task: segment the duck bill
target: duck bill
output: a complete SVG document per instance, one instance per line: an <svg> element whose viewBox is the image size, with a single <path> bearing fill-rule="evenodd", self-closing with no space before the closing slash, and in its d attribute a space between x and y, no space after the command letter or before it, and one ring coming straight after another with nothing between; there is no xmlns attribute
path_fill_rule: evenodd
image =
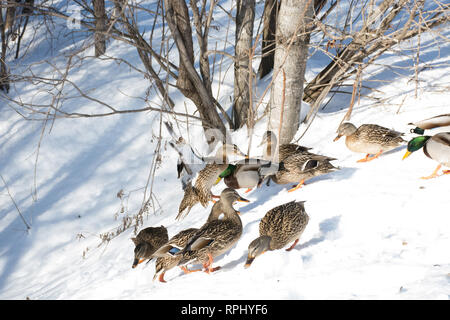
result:
<svg viewBox="0 0 450 320"><path fill-rule="evenodd" d="M333 142L335 142L341 138L342 136L343 135L340 135L336 136L333 140Z"/></svg>
<svg viewBox="0 0 450 320"><path fill-rule="evenodd" d="M408 151L407 150L402 159L403 160L410 156L412 152Z"/></svg>
<svg viewBox="0 0 450 320"><path fill-rule="evenodd" d="M216 185L220 182L222 178L220 177L218 177L214 184L215 185Z"/></svg>
<svg viewBox="0 0 450 320"><path fill-rule="evenodd" d="M242 202L248 203L251 202L247 199L240 197L237 199L237 201Z"/></svg>
<svg viewBox="0 0 450 320"><path fill-rule="evenodd" d="M137 265L145 261L143 260L145 259L134 259L134 261L132 267L133 269L137 267Z"/></svg>
<svg viewBox="0 0 450 320"><path fill-rule="evenodd" d="M249 257L248 257L246 262L244 266L245 269L246 267L246 269L250 267L255 258Z"/></svg>

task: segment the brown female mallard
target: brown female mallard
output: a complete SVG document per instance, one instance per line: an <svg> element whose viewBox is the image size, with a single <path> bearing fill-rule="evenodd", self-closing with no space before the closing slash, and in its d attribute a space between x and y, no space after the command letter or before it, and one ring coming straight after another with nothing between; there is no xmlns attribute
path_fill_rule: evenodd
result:
<svg viewBox="0 0 450 320"><path fill-rule="evenodd" d="M203 207L207 206L209 201L213 198L220 198L211 194L211 189L215 183L220 173L224 171L228 166L228 155L246 156L241 152L240 152L236 145L229 145L225 144L222 148L219 149L214 159L211 158L207 160L213 163L207 163L205 167L198 173L194 186L193 187L191 182L187 183L184 189L184 196L180 204L178 214L176 217L177 220L187 216L193 206L199 202Z"/></svg>
<svg viewBox="0 0 450 320"><path fill-rule="evenodd" d="M265 132L262 138L261 142L259 146L266 144L263 155L263 159L276 162L281 162L288 157L294 154L306 152L312 148L302 146L297 144L287 143L289 144L283 144L279 145L278 150L278 159L275 159L277 144L278 144L276 135L270 130Z"/></svg>
<svg viewBox="0 0 450 320"><path fill-rule="evenodd" d="M165 244L160 247L153 255L153 257L158 257L155 264L155 274L153 279L154 281L159 274L159 282L165 282L164 278L165 272L177 266L180 261L183 257L183 255L175 255L187 245L187 242L200 230L197 228L190 228L180 232L173 237ZM204 225L212 221L220 218L224 211L223 206L224 202L219 200L213 206L207 220ZM180 266L181 270L186 274L197 271L201 271L201 269L190 270L185 266ZM185 254L185 259L196 259L195 252L191 251Z"/></svg>
<svg viewBox="0 0 450 320"><path fill-rule="evenodd" d="M158 249L154 254L154 256L158 257L155 264L155 274L153 279L154 281L159 274L159 282L167 282L164 280L164 276L167 271L177 266L182 257L181 255L174 255L186 246L187 242L198 232L198 228L190 228L180 232L174 236L165 244ZM186 273L192 272L197 270L189 270L182 266L182 270Z"/></svg>
<svg viewBox="0 0 450 320"><path fill-rule="evenodd" d="M239 239L242 233L242 223L238 213L232 206L235 201L250 202L244 199L234 190L230 188L227 188L222 191L219 201L215 205L215 209L216 213L223 213L223 219L212 219L200 228L198 232L191 238L187 244L177 255L181 255L182 257L178 265L182 266L191 263L203 263L204 271L208 273L218 270L221 267L212 268L213 259L228 251Z"/></svg>
<svg viewBox="0 0 450 320"><path fill-rule="evenodd" d="M134 254L134 261L132 267L133 269L139 264L148 259L151 260L156 250L157 250L169 240L167 229L163 226L158 227L148 227L140 231L135 238L131 238L131 239L135 245Z"/></svg>
<svg viewBox="0 0 450 320"><path fill-rule="evenodd" d="M268 211L265 216L261 219L259 226L259 234L261 235L250 243L248 249L248 255L245 267L248 268L256 257L267 251L276 250L280 249L293 242L291 246L286 251L292 250L298 242L300 237L307 225L309 218L304 207L304 201L297 202L293 201L276 207Z"/></svg>
<svg viewBox="0 0 450 320"><path fill-rule="evenodd" d="M290 192L295 191L304 185L305 181L314 177L329 173L340 169L334 166L329 162L337 159L326 156L314 154L307 151L300 152L294 153L286 158L276 166L272 164L262 165L260 169L260 173L261 177L259 181L258 186L260 185L264 179L269 178L278 184L298 183L297 185L287 191Z"/></svg>
<svg viewBox="0 0 450 320"><path fill-rule="evenodd" d="M375 159L381 155L381 153L386 152L398 147L406 142L402 137L403 133L374 124L364 124L357 128L351 123L345 122L338 127L338 136L332 141L336 141L343 136L346 136L345 143L348 149L354 152L361 153L366 153L366 157L357 161L358 162L367 162ZM370 155L375 155L371 157Z"/></svg>

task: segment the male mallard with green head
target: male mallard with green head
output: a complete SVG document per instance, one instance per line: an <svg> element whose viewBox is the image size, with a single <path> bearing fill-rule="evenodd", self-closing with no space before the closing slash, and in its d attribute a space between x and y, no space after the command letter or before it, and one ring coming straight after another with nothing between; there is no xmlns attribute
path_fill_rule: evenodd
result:
<svg viewBox="0 0 450 320"><path fill-rule="evenodd" d="M403 158L404 159L408 157L412 153L422 148L425 155L429 158L434 160L438 162L438 165L434 171L431 175L426 177L422 177L422 179L427 179L434 178L438 176L438 172L442 166L450 167L450 132L443 132L432 136L419 136L412 139L408 143L407 150ZM450 170L443 170L443 174L450 174Z"/></svg>
<svg viewBox="0 0 450 320"><path fill-rule="evenodd" d="M260 236L250 243L248 249L248 255L245 267L248 268L256 257L267 251L276 250L280 249L293 242L291 246L286 251L292 250L298 242L300 237L307 225L309 218L304 207L304 201L293 201L276 207L268 211L265 216L260 220L259 229Z"/></svg>
<svg viewBox="0 0 450 320"><path fill-rule="evenodd" d="M364 124L357 128L351 122L344 122L339 126L337 137L332 141L336 141L343 136L346 136L345 143L348 149L354 152L361 153L366 153L366 157L357 161L358 162L367 162L376 159L384 152L390 151L406 142L401 136L404 134L375 124ZM371 157L370 155L375 155Z"/></svg>
<svg viewBox="0 0 450 320"><path fill-rule="evenodd" d="M410 123L409 124L409 125L413 125L423 130L426 130L435 128L439 127L450 126L450 114L444 114L436 116L433 117L418 121ZM423 131L420 133L418 134L423 134Z"/></svg>
<svg viewBox="0 0 450 320"><path fill-rule="evenodd" d="M247 190L243 193L247 193L257 186L260 178L259 169L262 165L270 162L259 159L246 159L233 164L229 164L227 168L220 174L216 181L216 184L223 178L225 185L230 188L235 189L246 188Z"/></svg>

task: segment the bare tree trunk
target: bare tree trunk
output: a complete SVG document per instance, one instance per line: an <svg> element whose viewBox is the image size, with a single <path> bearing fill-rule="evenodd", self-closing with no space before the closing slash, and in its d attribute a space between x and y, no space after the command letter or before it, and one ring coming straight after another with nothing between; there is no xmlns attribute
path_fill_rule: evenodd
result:
<svg viewBox="0 0 450 320"><path fill-rule="evenodd" d="M0 25L1 43L1 47L0 70L0 89L8 94L10 86L9 81L9 75L6 63L7 38L5 24L3 18L3 8L0 8Z"/></svg>
<svg viewBox="0 0 450 320"><path fill-rule="evenodd" d="M95 30L96 28L95 37L95 56L98 57L106 53L106 38L105 34L106 28L106 23L107 17L105 11L105 4L104 0L92 0L93 4L95 19Z"/></svg>
<svg viewBox="0 0 450 320"><path fill-rule="evenodd" d="M234 128L236 129L241 127L247 122L248 114L248 110L250 103L250 87L249 78L251 70L249 60L252 47L253 27L255 12L255 0L237 0L236 28L235 49L234 74L234 99L233 114Z"/></svg>
<svg viewBox="0 0 450 320"><path fill-rule="evenodd" d="M5 32L6 32L10 31L12 28L15 20L16 10L17 3L21 1L19 0L9 0L8 2L7 0L7 5L5 21L5 28L4 26Z"/></svg>
<svg viewBox="0 0 450 320"><path fill-rule="evenodd" d="M33 12L34 0L25 0L24 6L22 10L22 14L20 18L20 21L17 33L18 35L16 47L16 50L15 59L18 59L20 50L21 41L25 33L29 20L29 19ZM22 23L23 19L25 20L22 27Z"/></svg>
<svg viewBox="0 0 450 320"><path fill-rule="evenodd" d="M190 4L193 12L195 26L197 35L198 44L200 48L200 52L199 56L200 62L200 72L205 88L212 97L211 81L210 74L210 66L208 57L207 53L208 49L208 37L210 24L212 19L212 15L213 9L216 4L217 0L210 1L210 11L207 19L205 19L206 0L202 0L202 8L200 12L197 4L198 0L190 0Z"/></svg>
<svg viewBox="0 0 450 320"><path fill-rule="evenodd" d="M275 43L277 13L279 9L279 0L266 0L265 3L263 15L263 19L264 23L263 28L262 51L262 56L258 72L260 78L262 78L272 71L274 63Z"/></svg>
<svg viewBox="0 0 450 320"><path fill-rule="evenodd" d="M276 35L276 43L274 67L274 80L271 90L269 120L269 129L278 134L280 144L291 142L299 126L299 120L303 90L304 76L306 65L308 51L309 35L307 31L311 26L313 14L313 7L314 1L310 0L282 0L278 15Z"/></svg>
<svg viewBox="0 0 450 320"><path fill-rule="evenodd" d="M209 129L218 129L225 138L226 134L226 129L216 109L214 99L204 84L194 67L194 56L192 36L189 13L185 0L165 0L166 19L179 52L179 66L177 82L177 86L186 97L193 101L197 108L203 121L202 125L205 131ZM214 140L208 140L209 145L219 142Z"/></svg>

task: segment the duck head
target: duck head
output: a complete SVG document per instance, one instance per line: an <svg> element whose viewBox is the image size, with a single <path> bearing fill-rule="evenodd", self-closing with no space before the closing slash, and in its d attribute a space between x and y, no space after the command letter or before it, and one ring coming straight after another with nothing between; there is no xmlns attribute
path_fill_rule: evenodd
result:
<svg viewBox="0 0 450 320"><path fill-rule="evenodd" d="M246 262L244 266L246 268L250 267L255 258L262 254L268 250L270 250L270 243L271 239L268 235L264 235L257 238L250 243L248 247L248 256Z"/></svg>
<svg viewBox="0 0 450 320"><path fill-rule="evenodd" d="M414 152L422 148L426 143L431 136L419 136L412 139L408 142L407 149L406 153L404 155L402 160L406 159L409 156Z"/></svg>
<svg viewBox="0 0 450 320"><path fill-rule="evenodd" d="M339 127L337 131L338 135L334 139L333 141L337 141L338 140L343 136L348 136L353 134L357 129L352 123L348 122L343 122Z"/></svg>

